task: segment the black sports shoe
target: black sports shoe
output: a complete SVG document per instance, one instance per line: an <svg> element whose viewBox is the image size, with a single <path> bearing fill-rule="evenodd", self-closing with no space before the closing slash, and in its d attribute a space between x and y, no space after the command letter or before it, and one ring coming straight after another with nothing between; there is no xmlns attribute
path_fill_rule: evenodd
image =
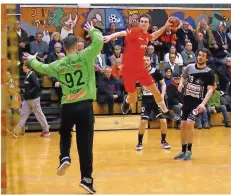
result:
<svg viewBox="0 0 231 195"><path fill-rule="evenodd" d="M131 110L131 107L130 106L126 101L128 95L125 95L124 98L123 102L121 106L121 110L123 114L128 114L129 110Z"/></svg>
<svg viewBox="0 0 231 195"><path fill-rule="evenodd" d="M164 112L158 114L156 117L160 119L163 118L169 118L175 121L176 121L180 120L180 116L177 115L168 111L164 113Z"/></svg>
<svg viewBox="0 0 231 195"><path fill-rule="evenodd" d="M57 173L59 176L63 176L65 174L66 170L70 165L71 164L71 160L70 157L66 156L68 157L64 157L60 160L60 164L58 168L57 169Z"/></svg>
<svg viewBox="0 0 231 195"><path fill-rule="evenodd" d="M83 177L83 178L80 183L80 186L90 193L92 194L96 193L96 191L93 187L93 178L91 178Z"/></svg>

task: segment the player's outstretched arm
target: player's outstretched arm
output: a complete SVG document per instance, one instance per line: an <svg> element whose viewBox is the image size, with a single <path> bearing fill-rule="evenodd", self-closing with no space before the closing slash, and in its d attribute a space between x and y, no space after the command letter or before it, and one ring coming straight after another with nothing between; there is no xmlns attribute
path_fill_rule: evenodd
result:
<svg viewBox="0 0 231 195"><path fill-rule="evenodd" d="M53 62L49 64L45 64L37 60L36 57L38 53L34 54L36 55L32 55L30 54L25 52L24 54L23 52L23 59L27 60L29 64L29 66L38 72L40 72L40 73L55 77L57 77L57 67L56 65L58 61Z"/></svg>
<svg viewBox="0 0 231 195"><path fill-rule="evenodd" d="M111 40L118 37L122 37L127 36L127 31L119 31L121 32L117 32L110 35L104 36L104 43L107 43Z"/></svg>
<svg viewBox="0 0 231 195"><path fill-rule="evenodd" d="M168 27L172 25L169 21L170 18L169 18L164 26L157 31L153 33L152 34L152 40L156 40L159 36L161 36L166 29Z"/></svg>

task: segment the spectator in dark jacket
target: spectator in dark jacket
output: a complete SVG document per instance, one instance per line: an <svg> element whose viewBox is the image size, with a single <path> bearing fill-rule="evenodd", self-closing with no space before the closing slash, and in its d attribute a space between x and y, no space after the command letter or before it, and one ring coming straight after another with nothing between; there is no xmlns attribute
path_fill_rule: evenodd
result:
<svg viewBox="0 0 231 195"><path fill-rule="evenodd" d="M111 116L113 114L114 102L121 103L123 100L123 89L122 82L119 82L118 79L114 79L111 74L112 70L111 67L107 67L104 69L104 73L105 77L100 80L99 79L97 94L97 102L100 104L108 104L108 111Z"/></svg>

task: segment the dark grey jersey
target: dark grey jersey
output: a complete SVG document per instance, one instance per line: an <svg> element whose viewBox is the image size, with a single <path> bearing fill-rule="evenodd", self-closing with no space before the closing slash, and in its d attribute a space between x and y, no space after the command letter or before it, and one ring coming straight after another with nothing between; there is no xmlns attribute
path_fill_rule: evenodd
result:
<svg viewBox="0 0 231 195"><path fill-rule="evenodd" d="M187 81L187 85L186 83L184 94L184 98L186 101L190 101L193 100L199 103L203 100L207 92L207 87L210 85L214 85L215 78L214 71L212 70L208 67L202 68L204 69L199 69L196 64L189 64L184 71L182 75L184 79L188 80Z"/></svg>

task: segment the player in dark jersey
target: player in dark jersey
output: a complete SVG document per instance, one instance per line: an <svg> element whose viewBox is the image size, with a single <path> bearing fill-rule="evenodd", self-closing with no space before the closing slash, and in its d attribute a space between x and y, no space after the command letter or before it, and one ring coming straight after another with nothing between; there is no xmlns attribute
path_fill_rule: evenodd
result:
<svg viewBox="0 0 231 195"><path fill-rule="evenodd" d="M181 92L184 85L185 84L184 98L183 103L182 111L181 130L181 138L182 150L179 154L174 157L174 159L179 159L190 160L192 155L192 150L193 134L195 121L198 113L204 112L205 106L212 95L214 90L214 84L215 80L214 71L207 67L206 63L210 55L210 51L206 48L198 50L197 58L197 63L189 64L185 69L182 76L180 83L178 87L179 92Z"/></svg>
<svg viewBox="0 0 231 195"><path fill-rule="evenodd" d="M152 94L146 87L142 86L141 92L142 96L141 109L141 121L139 126L138 137L138 143L136 147L136 150L142 150L143 145L142 143L145 130L145 128L149 119L149 117L152 111L153 111L156 116L159 113L158 108L158 106L154 100ZM150 56L145 56L143 57L144 61L144 66L148 72L152 77L156 85L160 84L161 86L161 96L164 98L166 90L166 85L162 74L161 71L155 68L151 67L151 60ZM161 148L168 149L172 147L166 142L166 138L167 124L166 118L160 118L161 130Z"/></svg>
<svg viewBox="0 0 231 195"><path fill-rule="evenodd" d="M161 115L171 118L173 117L169 112L161 95L158 89L153 82L152 78L147 72L143 65L143 57L145 54L148 43L152 40L156 40L164 31L168 27L172 25L168 19L164 26L157 31L151 34L148 33L148 30L151 24L151 18L149 14L144 14L140 16L139 25L130 29L124 30L126 31L117 32L107 36L104 36L104 42L106 43L113 39L118 37L125 36L125 47L123 55L123 83L126 91L129 94L125 96L123 103L121 107L123 114L127 114L131 107L130 105L134 105L137 101L136 86L136 82L139 81L142 85L147 87L151 92L160 109L160 111L157 117ZM172 118L177 121L179 118L178 116L177 118Z"/></svg>

